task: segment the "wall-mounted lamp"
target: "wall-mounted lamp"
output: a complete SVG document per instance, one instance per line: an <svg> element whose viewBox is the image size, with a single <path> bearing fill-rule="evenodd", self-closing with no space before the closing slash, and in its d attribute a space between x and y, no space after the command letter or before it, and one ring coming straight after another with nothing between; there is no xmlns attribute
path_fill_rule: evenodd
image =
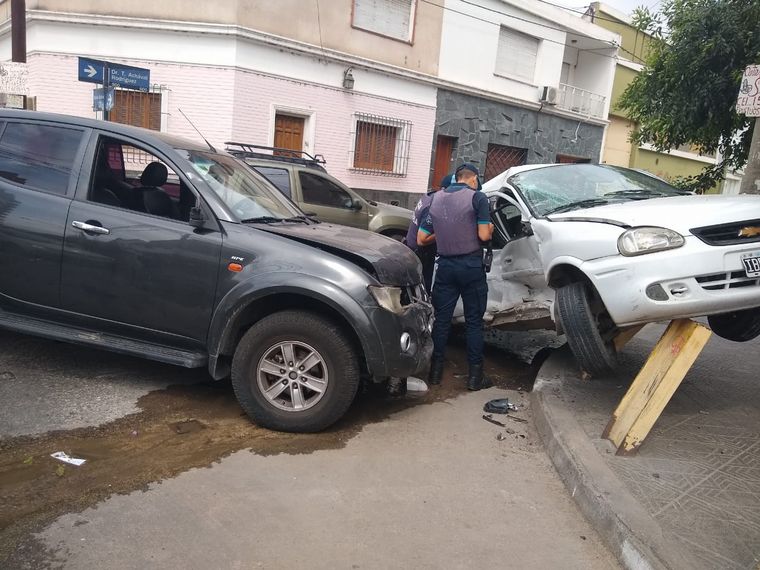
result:
<svg viewBox="0 0 760 570"><path fill-rule="evenodd" d="M344 71L344 75L342 84L345 89L349 90L353 89L355 81L352 72L352 67L349 67Z"/></svg>

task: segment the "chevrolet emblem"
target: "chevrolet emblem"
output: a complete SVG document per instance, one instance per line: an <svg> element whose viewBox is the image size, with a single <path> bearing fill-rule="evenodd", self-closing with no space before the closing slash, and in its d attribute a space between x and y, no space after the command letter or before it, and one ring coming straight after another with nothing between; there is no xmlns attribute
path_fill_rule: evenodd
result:
<svg viewBox="0 0 760 570"><path fill-rule="evenodd" d="M753 237L760 236L760 226L748 226L740 229L737 237L744 238L749 238Z"/></svg>

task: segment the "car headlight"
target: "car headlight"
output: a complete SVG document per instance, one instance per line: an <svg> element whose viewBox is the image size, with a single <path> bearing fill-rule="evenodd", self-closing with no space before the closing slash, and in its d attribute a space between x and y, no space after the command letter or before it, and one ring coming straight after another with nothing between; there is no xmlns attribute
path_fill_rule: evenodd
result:
<svg viewBox="0 0 760 570"><path fill-rule="evenodd" d="M404 309L401 303L401 287L383 286L375 286L371 285L367 288L380 307L391 312L398 314L402 313Z"/></svg>
<svg viewBox="0 0 760 570"><path fill-rule="evenodd" d="M625 256L634 256L682 247L686 241L681 234L669 229L658 227L636 227L628 230L621 235L618 240L618 248L621 254Z"/></svg>

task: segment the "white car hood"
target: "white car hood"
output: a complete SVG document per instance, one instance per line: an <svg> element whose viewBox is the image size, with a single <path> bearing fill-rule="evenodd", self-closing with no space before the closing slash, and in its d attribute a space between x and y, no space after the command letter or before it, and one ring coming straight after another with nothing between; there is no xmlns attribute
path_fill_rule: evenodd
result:
<svg viewBox="0 0 760 570"><path fill-rule="evenodd" d="M630 226L656 226L672 229L684 235L689 234L691 229L701 227L741 221L760 220L760 196L756 195L728 196L716 195L699 196L693 195L632 201L570 211L548 216L550 220L591 218L610 220Z"/></svg>

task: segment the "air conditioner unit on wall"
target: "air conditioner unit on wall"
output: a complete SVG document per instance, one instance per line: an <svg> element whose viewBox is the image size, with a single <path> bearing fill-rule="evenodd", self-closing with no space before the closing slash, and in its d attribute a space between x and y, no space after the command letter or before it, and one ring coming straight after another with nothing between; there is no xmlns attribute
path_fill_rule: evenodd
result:
<svg viewBox="0 0 760 570"><path fill-rule="evenodd" d="M540 100L541 103L549 105L556 105L557 101L558 91L556 87L544 86L541 93Z"/></svg>

